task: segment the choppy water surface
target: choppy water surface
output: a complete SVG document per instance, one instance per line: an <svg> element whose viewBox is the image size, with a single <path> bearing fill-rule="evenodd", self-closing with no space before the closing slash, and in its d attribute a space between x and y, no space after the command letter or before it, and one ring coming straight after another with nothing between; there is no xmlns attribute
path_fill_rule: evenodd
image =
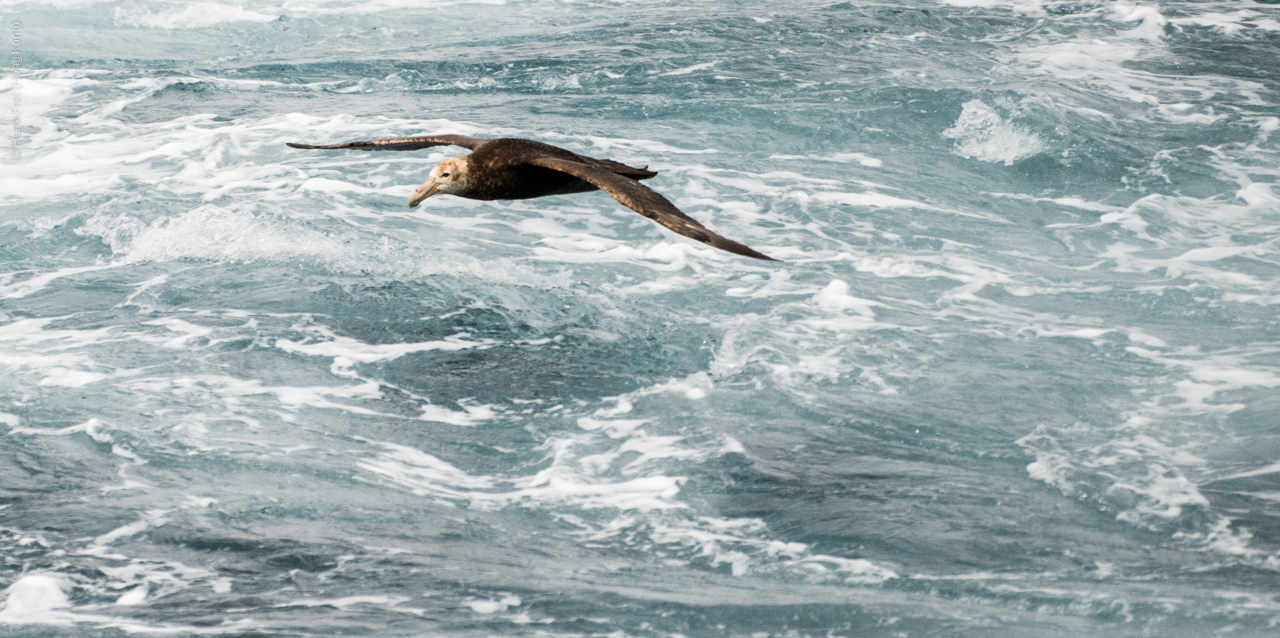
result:
<svg viewBox="0 0 1280 638"><path fill-rule="evenodd" d="M1280 55L1280 7L1273 2L626 2L54 2L6 2L4 30L21 21L22 72L0 81L0 102L23 120L0 173L0 506L0 632L7 636L224 635L239 636L1141 636L1273 635L1280 623ZM399 153L295 152L284 141L324 143L432 132L528 137L661 171L649 184L717 231L785 261L775 265L732 256L674 235L598 193L518 202L476 202L441 196L410 212L405 200L432 165L459 149Z"/></svg>

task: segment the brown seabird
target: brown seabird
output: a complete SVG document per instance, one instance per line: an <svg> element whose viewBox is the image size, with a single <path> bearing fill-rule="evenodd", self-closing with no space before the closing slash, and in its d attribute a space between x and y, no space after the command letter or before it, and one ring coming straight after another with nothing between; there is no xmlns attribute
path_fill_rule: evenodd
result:
<svg viewBox="0 0 1280 638"><path fill-rule="evenodd" d="M646 168L635 168L615 161L589 158L555 146L531 140L515 138L485 139L446 134L415 137L394 138L326 145L286 144L290 147L304 149L350 149L370 151L408 151L437 146L452 145L470 149L471 154L445 160L432 169L427 179L409 199L410 208L415 207L428 197L440 193L478 200L510 200L602 190L614 197L617 201L677 233L726 251L762 260L775 260L746 246L716 234L679 210L668 199L638 182L658 175Z"/></svg>

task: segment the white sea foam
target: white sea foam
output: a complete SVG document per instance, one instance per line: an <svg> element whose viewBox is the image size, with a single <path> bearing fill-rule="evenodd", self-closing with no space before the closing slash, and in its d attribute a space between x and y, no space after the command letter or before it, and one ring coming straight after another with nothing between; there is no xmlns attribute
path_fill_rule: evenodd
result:
<svg viewBox="0 0 1280 638"><path fill-rule="evenodd" d="M81 77L74 73L64 74L58 72L42 71L25 74L20 78L15 74L11 74L0 80L0 95L5 95L10 102L15 97L20 99L21 109L14 114L19 116L24 130L34 125L40 130L26 138L19 138L20 147L41 147L63 136L58 124L52 118L52 112L68 101L79 91L96 84L92 79ZM24 153L22 163L8 165L4 177L0 177L0 201L19 193L37 193L21 180L22 165L33 160L30 153Z"/></svg>
<svg viewBox="0 0 1280 638"><path fill-rule="evenodd" d="M312 598L303 598L291 600L285 603L276 604L275 607L292 607L296 606L309 607L317 607L321 606L342 609L356 605L372 605L392 609L405 602L410 601L409 597L399 596L367 595L359 595L337 598L324 599Z"/></svg>
<svg viewBox="0 0 1280 638"><path fill-rule="evenodd" d="M557 463L533 476L504 482L510 487L504 491L491 491L498 483L487 477L473 477L433 456L403 446L379 443L390 450L360 464L362 468L410 489L415 494L470 501L473 507L490 508L528 501L543 503L569 502L578 507L592 509L607 507L644 512L684 506L672 501L683 479L668 477L646 477L610 483L589 480L561 461L566 459L563 447L557 455Z"/></svg>
<svg viewBox="0 0 1280 638"><path fill-rule="evenodd" d="M1183 506L1196 506L1207 507L1209 502L1191 481L1180 473L1153 463L1148 468L1148 475L1137 481L1118 481L1108 488L1109 493L1119 490L1127 490L1144 497L1134 509L1121 512L1117 519L1142 522L1145 514L1168 519L1178 518L1183 512Z"/></svg>
<svg viewBox="0 0 1280 638"><path fill-rule="evenodd" d="M953 126L942 132L943 136L957 140L954 152L963 157L988 162L1002 162L1006 165L1040 154L1046 150L1046 146L1038 135L1007 119L980 100L972 100L963 104L963 111Z"/></svg>
<svg viewBox="0 0 1280 638"><path fill-rule="evenodd" d="M1216 263L1226 259L1269 260L1277 251L1267 231L1277 226L1268 219L1280 210L1280 200L1268 184L1254 183L1236 193L1244 203L1217 201L1206 202L1196 198L1152 195L1137 201L1121 213L1110 213L1100 218L1100 223L1117 225L1141 240L1162 248L1171 248L1185 245L1186 238L1195 236L1198 246L1182 248L1182 254L1175 256L1148 256L1140 245L1116 243L1100 256L1114 261L1117 269L1123 272L1161 270L1169 277L1211 282L1225 291L1240 294L1270 294L1274 287L1269 280L1246 274ZM1158 217L1173 224L1174 228L1153 235L1148 232L1150 218Z"/></svg>
<svg viewBox="0 0 1280 638"><path fill-rule="evenodd" d="M170 561L136 560L121 554L107 552L102 542L109 543L142 530L152 525L163 524L163 511L153 511L139 524L131 524L92 541L88 547L74 552L76 556L97 556L109 561L97 565L94 571L100 575L96 583L88 584L75 575L36 572L25 574L8 587L4 604L0 611L0 625L28 625L69 626L83 623L106 629L115 628L131 633L181 633L185 634L222 633L234 626L242 628L245 624L240 620L218 628L201 628L177 625L155 625L131 619L84 612L98 609L102 605L87 605L81 609L72 605L68 593L71 588L83 586L102 593L117 592L113 602L118 608L143 604L148 598L168 595L190 586L194 582L208 581L213 572ZM61 549L57 555L66 555Z"/></svg>
<svg viewBox="0 0 1280 638"><path fill-rule="evenodd" d="M100 443L107 443L113 440L110 434L102 432L103 423L98 419L94 418L78 425L55 429L51 428L12 428L8 434L16 434L50 436L65 436L76 433L85 432L94 440Z"/></svg>
<svg viewBox="0 0 1280 638"><path fill-rule="evenodd" d="M48 386L79 387L104 380L112 368L97 363L88 355L79 350L86 346L108 340L113 330L109 328L86 330L51 330L46 326L60 318L49 317L38 319L24 319L0 326L0 365L4 365L10 372L26 370L41 376L39 384Z"/></svg>
<svg viewBox="0 0 1280 638"><path fill-rule="evenodd" d="M377 445L387 449L374 458L360 463L360 467L408 488L415 494L440 496L453 499L484 498L496 482L489 477L474 477L434 456L409 447L380 441Z"/></svg>
<svg viewBox="0 0 1280 638"><path fill-rule="evenodd" d="M668 76L687 75L702 70L707 70L712 69L718 62L714 61L712 62L696 64L660 74L662 76Z"/></svg>
<svg viewBox="0 0 1280 638"><path fill-rule="evenodd" d="M472 426L482 422L497 418L494 405L473 405L461 404L461 410L452 410L439 405L427 403L421 406L420 420L444 423L461 426Z"/></svg>
<svg viewBox="0 0 1280 638"><path fill-rule="evenodd" d="M60 9L74 9L81 8L98 4L107 4L117 0L12 0L11 4L16 5L41 6Z"/></svg>
<svg viewBox="0 0 1280 638"><path fill-rule="evenodd" d="M305 407L338 410L365 415L381 414L351 401L379 399L382 395L377 383L362 378L352 370L356 364L392 360L414 352L445 351L489 347L489 341L468 341L462 333L436 342L374 345L335 335L322 325L300 324L298 330L315 335L315 342L277 340L275 346L285 352L332 358L331 370L335 375L360 381L356 385L320 387L270 386L255 380L212 375L170 378L137 378L126 372L121 376L120 387L142 389L152 392L168 392L193 399L203 396L216 397L221 403L238 404L241 397L265 396L273 398L288 413ZM27 319L0 326L0 363L12 371L30 371L38 375L40 386L80 387L106 380L121 371L94 363L80 348L130 340L161 348L181 350L204 347L239 338L233 328L230 335L218 336L213 329L173 317L142 322L142 326L158 326L178 337L142 332L124 332L107 327L88 330L54 330L47 327L59 318ZM469 426L496 417L494 406L463 402L458 410L428 403L424 398L421 419ZM94 419L80 425L59 429L15 427L10 434L38 434L65 435L83 431L102 442L111 440L109 435L99 435L100 421ZM131 455L127 449L119 448L117 454ZM252 326L255 320L249 319L245 326Z"/></svg>
<svg viewBox="0 0 1280 638"><path fill-rule="evenodd" d="M1142 39L1157 42L1165 35L1164 30L1169 21L1154 7L1143 5L1135 5L1123 2L1112 5L1114 19L1124 22L1139 22L1138 26L1119 34L1125 37Z"/></svg>
<svg viewBox="0 0 1280 638"><path fill-rule="evenodd" d="M15 273L8 273L0 276L0 296L11 299L22 298L40 290L55 280L88 272L102 270L112 266L84 266L66 268L33 276L15 283L10 283Z"/></svg>
<svg viewBox="0 0 1280 638"><path fill-rule="evenodd" d="M996 215L936 207L922 202L893 196L881 193L869 192L858 193L823 191L808 193L801 191L795 191L786 196L801 203L816 201L826 204L833 204L879 208L907 208L938 212L1002 223L1009 223Z"/></svg>
<svg viewBox="0 0 1280 638"><path fill-rule="evenodd" d="M39 282L13 284L15 294L29 294L57 278L122 264L191 260L249 263L260 261L272 263L311 263L336 273L351 274L371 274L409 280L448 273L556 287L561 283L554 278L531 274L501 260L482 264L471 258L419 251L383 236L366 239L357 235L342 236L318 231L287 218L263 216L238 208L227 209L206 204L172 217L158 219L147 225L129 216L91 217L77 233L101 237L119 258L110 266L92 267L70 272L49 273Z"/></svg>
<svg viewBox="0 0 1280 638"><path fill-rule="evenodd" d="M143 585L130 590L118 598L115 603L118 606L131 606L143 603L147 598L149 592L147 587Z"/></svg>
<svg viewBox="0 0 1280 638"><path fill-rule="evenodd" d="M992 196L1013 199L1028 201L1053 203L1063 207L1100 212L1117 212L1122 209L1117 206L1087 201L1077 197L1059 197L1055 198L1037 197L1029 195L1013 193L991 193ZM1067 224L1060 227L1069 227L1074 225ZM1058 227L1056 224L1048 227Z"/></svg>
<svg viewBox="0 0 1280 638"><path fill-rule="evenodd" d="M337 376L357 377L351 368L358 363L369 363L393 360L411 353L433 351L456 351L466 349L484 349L492 344L492 340L467 341L468 333L459 333L441 340L417 343L399 343L372 345L347 337L337 336L323 327L311 326L307 330L317 334L322 339L311 343L303 343L280 339L275 342L275 346L287 352L332 358L331 372Z"/></svg>
<svg viewBox="0 0 1280 638"><path fill-rule="evenodd" d="M850 310L859 315L866 317L874 317L873 308L886 306L882 303L858 298L849 294L850 287L847 282L840 280L834 280L813 297L820 308L830 311Z"/></svg>
<svg viewBox="0 0 1280 638"><path fill-rule="evenodd" d="M1139 334L1135 340L1147 347L1129 346L1126 351L1170 368L1174 382L1155 380L1156 388L1142 391L1152 398L1126 413L1122 425L1105 429L1082 422L1062 429L1043 425L1017 442L1036 458L1027 468L1029 475L1081 498L1095 499L1116 509L1118 519L1155 530L1166 530L1170 521L1197 521L1209 514L1211 503L1192 476L1203 476L1210 465L1195 451L1204 433L1164 433L1151 426L1203 415L1228 414L1245 407L1239 404L1215 402L1217 394L1247 389L1280 387L1280 376L1264 364L1251 364L1250 358L1274 356L1275 347L1262 347L1207 354L1193 347L1170 353L1165 342ZM1238 555L1258 555L1258 550L1248 549L1249 531L1233 527L1228 519L1218 515L1198 531L1187 531L1173 524L1177 538L1197 542L1213 550ZM1253 475L1247 471L1233 476ZM1255 472L1268 473L1268 467Z"/></svg>
<svg viewBox="0 0 1280 638"><path fill-rule="evenodd" d="M833 280L807 300L778 304L768 317L742 316L731 319L722 326L726 333L711 368L713 374L723 376L736 374L754 366L764 366L778 385L799 397L812 397L811 385L818 381L835 382L842 379L859 379L858 385L868 386L883 394L895 394L897 390L885 375L898 375L900 361L891 363L883 358L883 351L873 355L857 336L863 333L902 330L901 326L877 320L876 309L889 307L884 303L849 295L850 285L842 280ZM761 347L755 343L769 343Z"/></svg>
<svg viewBox="0 0 1280 638"><path fill-rule="evenodd" d="M1218 480L1222 481L1280 473L1280 460L1278 462L1253 470L1226 475L1219 478Z"/></svg>
<svg viewBox="0 0 1280 638"><path fill-rule="evenodd" d="M892 570L864 559L851 559L818 554L806 556L795 561L794 564L821 574L833 573L848 583L875 584L900 577Z"/></svg>
<svg viewBox="0 0 1280 638"><path fill-rule="evenodd" d="M268 14L244 9L243 7L210 2L195 2L181 5L177 8L158 11L151 11L138 7L119 7L114 10L114 21L117 26L136 26L163 29L194 29L229 23L244 22L268 22L278 19L278 15Z"/></svg>
<svg viewBox="0 0 1280 638"><path fill-rule="evenodd" d="M1040 0L940 0L940 4L965 8L1006 8L1017 14L1044 15L1043 2Z"/></svg>
<svg viewBox="0 0 1280 638"><path fill-rule="evenodd" d="M1218 353L1202 353L1195 350L1185 353L1169 353L1132 346L1126 349L1132 353L1170 368L1185 370L1189 378L1178 384L1173 393L1182 400L1178 410L1202 413L1229 412L1241 409L1242 405L1231 403L1222 404L1210 402L1217 394L1247 388L1271 388L1280 387L1280 375L1266 364L1250 364L1250 357L1271 355L1280 350L1268 347Z"/></svg>
<svg viewBox="0 0 1280 638"><path fill-rule="evenodd" d="M690 149L673 146L659 141L638 139L610 138L595 136L585 136L585 139L591 143L592 147L604 152L619 150L626 152L646 151L652 153L677 154L706 154L720 152L715 149ZM558 137L572 139L572 137L560 135L549 135L553 139Z"/></svg>
<svg viewBox="0 0 1280 638"><path fill-rule="evenodd" d="M369 381L353 385L319 386L306 387L264 385L259 379L244 379L219 375L199 375L173 378L135 378L121 384L125 388L143 388L151 392L167 392L190 401L221 403L232 409L241 409L244 398L261 396L272 397L277 405L289 413L296 412L304 407L337 410L359 415L376 416L391 416L350 402L382 398L382 393L377 383Z"/></svg>
<svg viewBox="0 0 1280 638"><path fill-rule="evenodd" d="M0 623L19 624L38 622L42 624L70 624L70 620L57 611L71 606L62 586L61 581L53 576L41 574L29 574L19 579L8 588L4 609L0 610Z"/></svg>
<svg viewBox="0 0 1280 638"><path fill-rule="evenodd" d="M1170 19L1169 22L1179 27L1195 26L1210 27L1228 35L1238 35L1241 31L1251 27L1268 29L1274 20L1264 17L1257 11L1246 9L1242 9L1230 13L1214 12L1201 13L1190 17Z"/></svg>
<svg viewBox="0 0 1280 638"><path fill-rule="evenodd" d="M1172 448L1145 434L1107 439L1104 432L1088 424L1078 423L1068 428L1050 428L1043 425L1017 442L1037 457L1027 468L1029 476L1056 486L1071 495L1096 499L1115 499L1120 504L1117 519L1159 530L1162 521L1184 517L1186 507L1206 508L1210 503L1182 470L1190 466L1203 465L1204 461L1180 448ZM1094 492L1088 479L1094 476L1106 477L1108 486L1100 492ZM1135 473L1138 468L1145 470L1142 474Z"/></svg>
<svg viewBox="0 0 1280 638"><path fill-rule="evenodd" d="M613 398L614 407L598 409L595 417L578 419L584 434L550 439L543 447L551 452L551 464L533 475L506 477L472 475L433 455L398 444L371 442L383 450L358 464L371 475L414 493L486 510L513 507L595 510L608 509L618 513L605 523L591 524L566 513L561 516L581 527L580 537L591 543L610 542L639 532L693 560L705 560L711 565L729 565L732 574L791 570L813 581L873 584L897 577L894 571L868 560L812 554L804 544L779 542L762 537L768 530L759 520L698 517L678 497L683 478L662 473L671 464L705 458L717 452L714 441L704 446L691 446L687 436L647 433L645 419L619 419L614 417L632 411L634 405L677 393L688 400L702 400L711 381L704 372L690 378L674 380ZM503 600L476 600L477 613L495 613L520 602ZM742 446L721 445L741 452Z"/></svg>
<svg viewBox="0 0 1280 638"><path fill-rule="evenodd" d="M1221 95L1239 95L1252 104L1263 105L1267 103L1261 96L1262 85L1251 80L1227 76L1204 74L1168 76L1143 70L1132 63L1164 53L1163 44L1157 33L1160 23L1155 14L1137 9L1127 13L1117 9L1119 18L1130 17L1143 20L1141 25L1116 39L1085 38L1037 44L1015 51L1015 60L1032 74L1052 76L1056 81L1065 81L1090 90L1099 91L1124 103L1147 104L1153 113L1162 119L1183 124L1202 124L1215 121L1212 113L1199 113L1193 109L1208 108L1208 102ZM1193 107L1168 106L1187 103L1189 96L1194 96Z"/></svg>
<svg viewBox="0 0 1280 638"><path fill-rule="evenodd" d="M769 159L796 160L806 160L827 161L843 163L854 161L864 166L877 168L883 166L883 161L865 154L853 152L855 153L838 153L827 156L801 155L788 155L776 154L769 156Z"/></svg>
<svg viewBox="0 0 1280 638"><path fill-rule="evenodd" d="M497 600L473 600L466 603L473 611L479 614L491 614L505 611L511 607L520 606L522 601L519 596L507 596Z"/></svg>
<svg viewBox="0 0 1280 638"><path fill-rule="evenodd" d="M206 337L213 332L212 328L195 325L177 318L170 317L163 319L143 322L143 325L154 325L161 326L173 332L178 333L182 336L175 337L161 344L162 347L172 349L186 348L191 340Z"/></svg>
<svg viewBox="0 0 1280 638"><path fill-rule="evenodd" d="M281 5L282 10L292 13L307 14L363 14L372 12L418 10L425 9L429 10L436 7L464 4L491 5L505 5L507 0L429 0L425 2L421 0L367 0L355 2L343 2L336 0L321 0L317 2L299 2L295 0L284 0Z"/></svg>

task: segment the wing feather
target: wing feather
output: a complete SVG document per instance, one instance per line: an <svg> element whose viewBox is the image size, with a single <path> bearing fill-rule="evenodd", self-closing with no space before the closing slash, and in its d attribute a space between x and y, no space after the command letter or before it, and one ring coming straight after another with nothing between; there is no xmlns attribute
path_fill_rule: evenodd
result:
<svg viewBox="0 0 1280 638"><path fill-rule="evenodd" d="M664 197L633 179L615 174L607 169L564 159L549 157L538 157L527 163L570 174L597 187L611 195L620 203L651 219L677 233L709 245L732 253L763 260L775 260L746 246L723 237L707 229L700 223L683 213Z"/></svg>
<svg viewBox="0 0 1280 638"><path fill-rule="evenodd" d="M408 151L437 146L452 145L474 150L478 146L488 140L452 134L424 136L392 138L327 145L311 145L296 143L285 143L290 147L302 149L348 149L370 151Z"/></svg>

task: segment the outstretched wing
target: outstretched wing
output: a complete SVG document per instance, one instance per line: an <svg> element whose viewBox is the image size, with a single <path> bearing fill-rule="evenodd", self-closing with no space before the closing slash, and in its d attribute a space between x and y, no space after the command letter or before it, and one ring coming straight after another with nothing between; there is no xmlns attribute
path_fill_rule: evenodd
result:
<svg viewBox="0 0 1280 638"><path fill-rule="evenodd" d="M594 185L612 196L619 202L675 232L720 249L737 254L763 260L775 260L744 245L727 239L707 229L703 225L683 213L664 197L633 179L615 174L606 169L568 160L550 157L540 157L527 162L530 164L566 173Z"/></svg>
<svg viewBox="0 0 1280 638"><path fill-rule="evenodd" d="M451 145L458 146L473 150L479 145L488 140L458 135L433 135L427 136L392 138L327 145L311 145L295 143L286 143L289 147L304 149L349 149L369 151L408 151L437 146Z"/></svg>

